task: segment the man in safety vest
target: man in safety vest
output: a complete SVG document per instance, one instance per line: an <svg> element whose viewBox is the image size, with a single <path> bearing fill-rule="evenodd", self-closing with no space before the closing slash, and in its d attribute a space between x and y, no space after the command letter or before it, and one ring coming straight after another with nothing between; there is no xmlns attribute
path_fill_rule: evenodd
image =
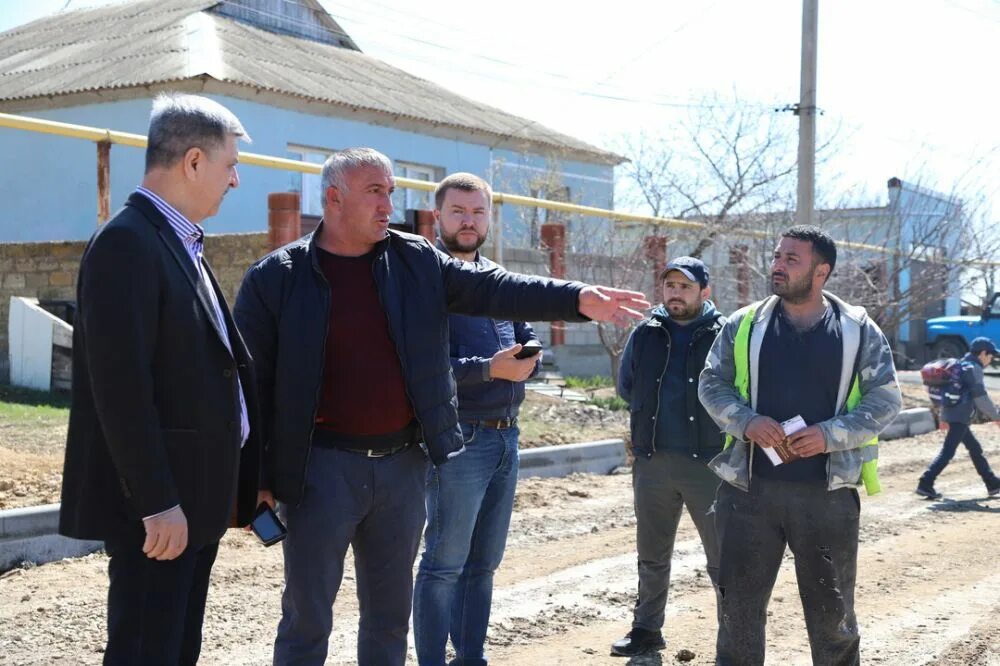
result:
<svg viewBox="0 0 1000 666"><path fill-rule="evenodd" d="M878 493L876 437L893 419L902 405L891 350L881 330L860 307L852 306L822 289L836 265L836 244L826 232L811 226L795 226L783 233L771 261L771 287L773 296L735 312L716 339L700 379L699 400L728 436L726 447L709 465L723 480L716 498L716 527L720 541L720 623L717 644L717 664L764 664L767 605L787 545L792 550L814 664L860 664L858 627L853 606L856 573L860 501L855 487L864 484L869 494Z"/></svg>

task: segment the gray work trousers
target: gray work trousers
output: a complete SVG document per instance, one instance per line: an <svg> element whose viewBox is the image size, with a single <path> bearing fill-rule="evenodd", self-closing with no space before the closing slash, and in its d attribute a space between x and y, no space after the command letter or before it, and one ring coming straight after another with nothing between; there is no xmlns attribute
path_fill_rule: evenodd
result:
<svg viewBox="0 0 1000 666"><path fill-rule="evenodd" d="M707 571L714 587L717 583L719 551L713 517L709 512L713 504L719 480L706 465L706 461L688 454L670 451L658 451L648 458L641 454L637 455L633 467L634 508L637 520L638 596L634 611L633 628L659 632L663 626L670 579L671 563L676 533L682 510L686 506L700 536L707 560Z"/></svg>
<svg viewBox="0 0 1000 666"><path fill-rule="evenodd" d="M313 446L311 450L303 500L298 506L279 505L289 531L283 543L285 586L273 660L274 666L322 666L326 661L329 637L333 626L333 605L341 585L347 548L353 549L360 620L358 629L357 662L360 666L403 666L406 656L413 581L412 570L425 520L424 495L427 459L417 445L389 457L369 458L362 454Z"/></svg>
<svg viewBox="0 0 1000 666"><path fill-rule="evenodd" d="M796 577L812 654L812 663L817 666L854 666L860 663L860 640L854 605L859 527L859 498L856 490L847 487L828 492L825 481L799 483L754 477L747 493L725 482L719 487L715 513L720 542L719 592L721 613L717 643L717 666L762 666L765 658L765 631L768 604L787 544L794 557Z"/></svg>

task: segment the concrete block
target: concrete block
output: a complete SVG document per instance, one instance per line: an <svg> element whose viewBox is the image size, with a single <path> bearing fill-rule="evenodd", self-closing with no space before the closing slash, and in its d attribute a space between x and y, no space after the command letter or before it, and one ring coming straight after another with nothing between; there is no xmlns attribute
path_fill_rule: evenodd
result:
<svg viewBox="0 0 1000 666"><path fill-rule="evenodd" d="M909 437L909 428L908 424L898 421L893 421L890 425L881 432L879 436L879 440L889 440Z"/></svg>
<svg viewBox="0 0 1000 666"><path fill-rule="evenodd" d="M26 285L25 275L22 273L8 273L4 279L3 285L5 289L9 289L13 290L24 289Z"/></svg>
<svg viewBox="0 0 1000 666"><path fill-rule="evenodd" d="M922 434L935 430L937 425L931 411L926 408L914 408L901 411L890 425L880 435L881 439L888 440Z"/></svg>
<svg viewBox="0 0 1000 666"><path fill-rule="evenodd" d="M5 572L26 562L38 565L70 557L78 557L98 551L103 547L103 542L95 541L81 541L54 534L19 539L0 539L0 572Z"/></svg>
<svg viewBox="0 0 1000 666"><path fill-rule="evenodd" d="M69 286L73 284L74 276L71 272L60 271L49 274L49 285L54 286Z"/></svg>
<svg viewBox="0 0 1000 666"><path fill-rule="evenodd" d="M56 533L58 526L59 504L49 504L37 506L12 509L0 511L0 539L19 538L38 536Z"/></svg>
<svg viewBox="0 0 1000 666"><path fill-rule="evenodd" d="M927 433L937 429L937 424L930 409L926 408L913 408L901 411L897 418L907 424L910 436Z"/></svg>
<svg viewBox="0 0 1000 666"><path fill-rule="evenodd" d="M627 461L625 442L619 438L592 442L535 448L519 451L520 461L519 477L544 477L565 476L574 472L585 473L607 474Z"/></svg>

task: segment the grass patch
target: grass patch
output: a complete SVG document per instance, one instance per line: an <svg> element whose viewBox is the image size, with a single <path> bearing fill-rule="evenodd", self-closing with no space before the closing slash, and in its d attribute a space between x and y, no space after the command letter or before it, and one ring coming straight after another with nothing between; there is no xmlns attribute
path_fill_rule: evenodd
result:
<svg viewBox="0 0 1000 666"><path fill-rule="evenodd" d="M69 393L55 392L51 393L11 386L0 385L0 419L7 421L67 421L70 403L70 397Z"/></svg>
<svg viewBox="0 0 1000 666"><path fill-rule="evenodd" d="M572 376L568 376L564 378L566 388L581 390L593 390L612 387L613 385L611 378L606 376L594 376L588 377Z"/></svg>
<svg viewBox="0 0 1000 666"><path fill-rule="evenodd" d="M615 396L603 397L594 397L588 400L589 403L604 409L612 411L622 411L628 409L628 403L620 397L616 395Z"/></svg>

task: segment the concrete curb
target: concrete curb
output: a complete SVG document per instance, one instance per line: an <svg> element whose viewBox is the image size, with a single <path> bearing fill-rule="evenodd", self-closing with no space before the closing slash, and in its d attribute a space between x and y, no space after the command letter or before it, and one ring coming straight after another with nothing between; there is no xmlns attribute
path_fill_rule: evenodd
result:
<svg viewBox="0 0 1000 666"><path fill-rule="evenodd" d="M76 557L94 552L102 547L103 543L99 541L84 541L67 538L57 534L59 511L59 504L44 505L0 511L0 572L6 571L27 562L34 564L41 564L69 557Z"/></svg>
<svg viewBox="0 0 1000 666"><path fill-rule="evenodd" d="M607 474L626 463L627 459L624 439L609 439L591 442L524 449L519 452L520 463L519 478L565 476L572 473L586 473Z"/></svg>
<svg viewBox="0 0 1000 666"><path fill-rule="evenodd" d="M880 439L887 440L908 437L931 432L937 429L937 423L930 409L926 408L913 408L901 411L890 425L879 435Z"/></svg>
<svg viewBox="0 0 1000 666"><path fill-rule="evenodd" d="M59 504L0 511L0 573L26 562L40 564L68 557L75 557L98 551L104 545L98 541L81 541L57 535ZM520 450L520 478L565 476L572 473L587 473L606 474L626 464L627 456L624 439L610 439L590 442ZM925 407L902 411L881 435L881 439L888 440L936 431L937 425L931 411Z"/></svg>

